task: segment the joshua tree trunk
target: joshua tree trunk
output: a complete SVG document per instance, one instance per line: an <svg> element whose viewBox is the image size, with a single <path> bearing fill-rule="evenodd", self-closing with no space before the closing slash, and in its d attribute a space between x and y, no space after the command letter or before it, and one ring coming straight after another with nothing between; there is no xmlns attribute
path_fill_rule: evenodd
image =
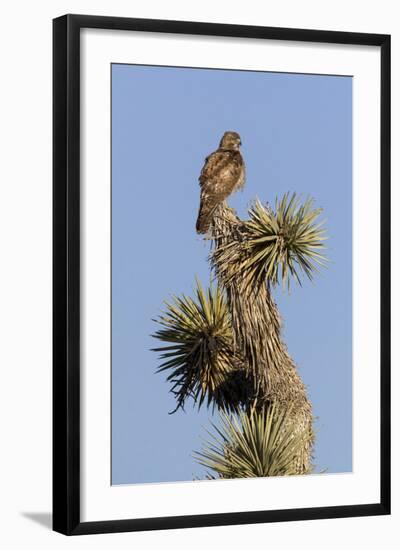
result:
<svg viewBox="0 0 400 550"><path fill-rule="evenodd" d="M239 351L248 374L254 385L254 396L251 406L260 409L268 403L273 403L283 410L291 407L291 420L297 433L304 432L304 446L299 453L297 473L301 474L310 470L311 462L312 444L314 439L312 409L303 383L281 337L281 320L276 304L271 295L269 280L262 278L255 286L246 273L246 262L251 262L252 258L246 238L246 226L225 203L220 206L214 216L212 227L212 236L214 243L214 249L211 255L211 262L220 284L225 291L232 326L234 349Z"/></svg>

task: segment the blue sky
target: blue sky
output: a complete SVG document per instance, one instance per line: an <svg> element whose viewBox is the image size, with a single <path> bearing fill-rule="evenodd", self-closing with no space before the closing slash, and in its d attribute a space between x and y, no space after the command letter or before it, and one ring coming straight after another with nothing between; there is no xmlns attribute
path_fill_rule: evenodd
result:
<svg viewBox="0 0 400 550"><path fill-rule="evenodd" d="M325 469L331 473L352 471L352 338L351 333L352 205L352 81L350 77L121 65L112 65L112 484L191 480L204 475L204 469L193 460L192 452L201 448L201 440L212 416L210 411L193 409L189 402L185 412L167 413L175 408L164 374L154 374L159 363L155 353L149 350L157 344L151 335L157 327L152 320L161 312L163 301L173 294L192 293L196 275L206 285L211 278L207 259L209 247L194 230L199 202L198 176L206 156L215 149L224 131L233 130L240 132L247 169L247 186L228 201L245 218L248 205L257 197L270 202L288 190L312 196L327 222L329 266L311 283L306 281L303 287L293 286L290 295L278 290L274 294L284 321L283 337L307 387L316 418L315 462L318 470Z"/></svg>

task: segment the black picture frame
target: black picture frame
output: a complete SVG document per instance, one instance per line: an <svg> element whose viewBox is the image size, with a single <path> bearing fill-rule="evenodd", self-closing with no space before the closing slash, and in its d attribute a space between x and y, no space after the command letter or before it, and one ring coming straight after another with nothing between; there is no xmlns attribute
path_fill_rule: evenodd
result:
<svg viewBox="0 0 400 550"><path fill-rule="evenodd" d="M78 15L66 15L53 20L53 278L53 530L69 535L211 526L379 515L390 514L390 36L386 35L205 23ZM380 471L381 493L379 502L368 504L266 511L258 511L91 522L81 522L80 517L80 175L80 30L84 28L112 29L139 32L143 31L242 38L249 38L372 46L380 46L381 54L381 261L381 350L380 381L381 414Z"/></svg>

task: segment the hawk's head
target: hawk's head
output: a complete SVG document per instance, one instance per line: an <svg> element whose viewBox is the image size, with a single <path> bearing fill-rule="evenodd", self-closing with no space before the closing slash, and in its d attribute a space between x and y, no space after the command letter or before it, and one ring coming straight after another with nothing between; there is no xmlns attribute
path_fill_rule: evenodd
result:
<svg viewBox="0 0 400 550"><path fill-rule="evenodd" d="M220 142L220 143L219 147L225 149L229 149L238 151L241 144L241 140L240 135L236 132L232 131L228 131L226 132L225 132Z"/></svg>

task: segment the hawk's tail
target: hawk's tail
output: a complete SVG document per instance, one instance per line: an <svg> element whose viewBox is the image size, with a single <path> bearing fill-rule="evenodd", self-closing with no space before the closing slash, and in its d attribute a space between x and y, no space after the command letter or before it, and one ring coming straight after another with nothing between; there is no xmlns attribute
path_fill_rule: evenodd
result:
<svg viewBox="0 0 400 550"><path fill-rule="evenodd" d="M210 205L205 201L201 201L198 216L196 224L196 229L197 233L202 234L207 233L211 223L214 210L215 210L215 205Z"/></svg>

